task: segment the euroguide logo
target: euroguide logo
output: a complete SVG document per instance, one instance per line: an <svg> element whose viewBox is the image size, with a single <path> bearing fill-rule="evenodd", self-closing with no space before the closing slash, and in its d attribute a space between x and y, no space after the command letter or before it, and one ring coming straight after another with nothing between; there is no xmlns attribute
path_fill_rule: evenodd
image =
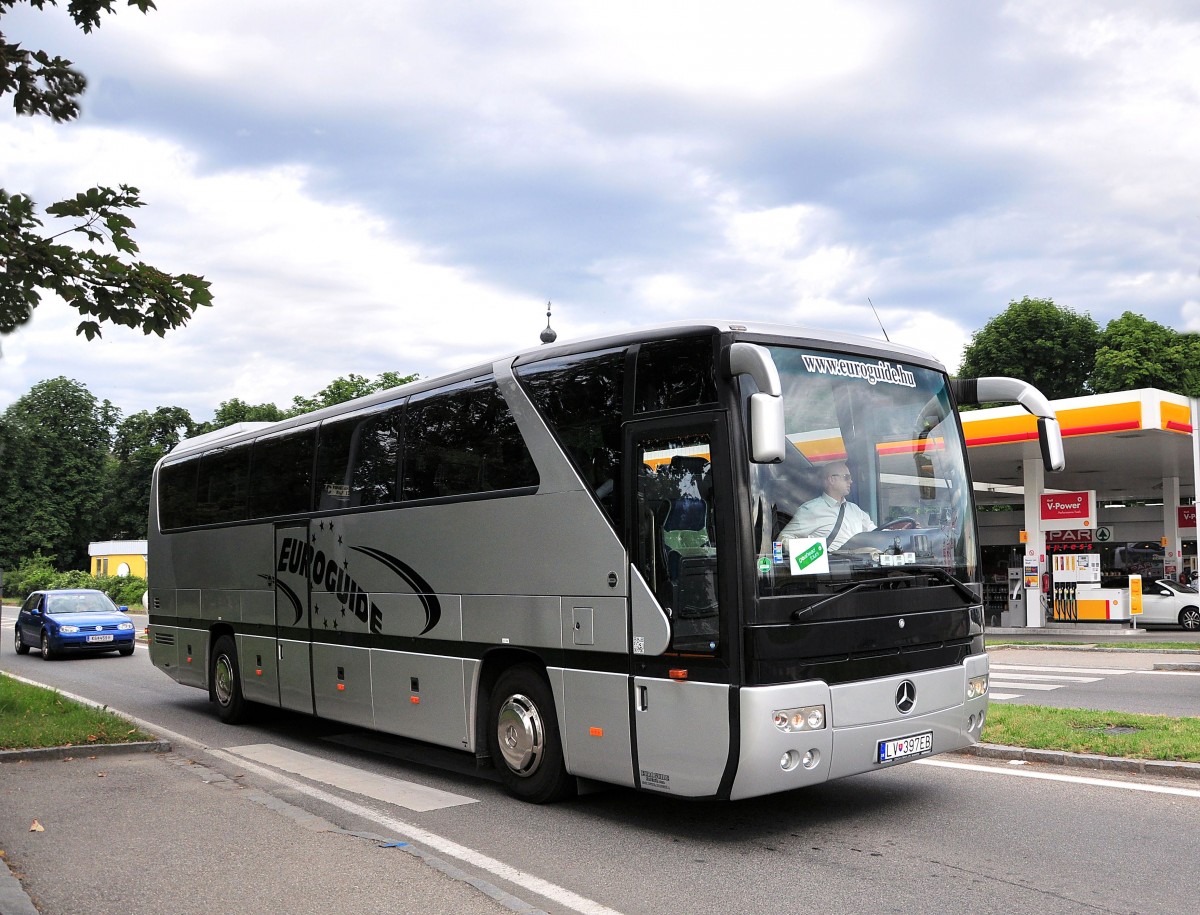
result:
<svg viewBox="0 0 1200 915"><path fill-rule="evenodd" d="M339 603L343 614L350 613L362 623L368 623L371 633L381 633L383 624L383 613L370 598L369 594L350 573L348 560L338 561L323 550L304 540L293 537L283 537L280 544L274 575L260 575L287 598L295 613L293 625L298 625L304 615L304 600L280 575L287 574L307 581L313 593L322 590L334 596ZM425 624L419 635L427 634L441 619L440 603L431 586L410 566L391 554L372 547L351 545L348 549L377 561L400 578L420 601L425 613Z"/></svg>

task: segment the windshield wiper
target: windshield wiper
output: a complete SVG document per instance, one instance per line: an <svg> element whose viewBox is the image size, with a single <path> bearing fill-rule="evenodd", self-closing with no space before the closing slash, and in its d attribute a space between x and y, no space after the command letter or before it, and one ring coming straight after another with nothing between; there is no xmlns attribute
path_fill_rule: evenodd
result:
<svg viewBox="0 0 1200 915"><path fill-rule="evenodd" d="M937 579L945 584L951 585L958 594L971 605L980 604L982 599L969 585L961 581L939 566L929 565L907 564L902 566L882 567L877 571L886 572L885 576L858 581L818 601L794 611L791 615L792 620L797 621L818 608L861 590L876 590L899 584L910 584L917 581L918 576L911 572L920 572Z"/></svg>
<svg viewBox="0 0 1200 915"><path fill-rule="evenodd" d="M904 571L912 570L922 572L940 580L944 583L953 586L957 593L970 603L975 604L981 603L981 597L967 583L963 582L952 575L943 567L931 565L918 564L894 567Z"/></svg>

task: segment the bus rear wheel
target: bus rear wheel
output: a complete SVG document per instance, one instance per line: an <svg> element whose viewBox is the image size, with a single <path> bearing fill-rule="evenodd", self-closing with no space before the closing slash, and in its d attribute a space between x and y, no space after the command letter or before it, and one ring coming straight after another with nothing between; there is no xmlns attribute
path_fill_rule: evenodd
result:
<svg viewBox="0 0 1200 915"><path fill-rule="evenodd" d="M210 667L210 682L212 686L211 694L216 703L218 714L221 720L229 724L238 724L246 718L246 702L243 695L235 641L231 635L223 635L215 642Z"/></svg>
<svg viewBox="0 0 1200 915"><path fill-rule="evenodd" d="M552 694L549 685L539 671L527 665L520 665L508 669L500 675L492 691L489 705L488 734L489 752L507 790L517 798L534 803L545 803L565 798L575 793L575 781L566 770Z"/></svg>

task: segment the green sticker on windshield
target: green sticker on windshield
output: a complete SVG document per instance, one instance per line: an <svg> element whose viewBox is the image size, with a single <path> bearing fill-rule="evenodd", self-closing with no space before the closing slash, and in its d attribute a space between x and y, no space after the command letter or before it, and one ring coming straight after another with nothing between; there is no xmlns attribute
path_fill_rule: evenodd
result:
<svg viewBox="0 0 1200 915"><path fill-rule="evenodd" d="M807 575L825 573L829 572L828 558L825 543L821 538L798 538L787 541L790 571L794 575Z"/></svg>

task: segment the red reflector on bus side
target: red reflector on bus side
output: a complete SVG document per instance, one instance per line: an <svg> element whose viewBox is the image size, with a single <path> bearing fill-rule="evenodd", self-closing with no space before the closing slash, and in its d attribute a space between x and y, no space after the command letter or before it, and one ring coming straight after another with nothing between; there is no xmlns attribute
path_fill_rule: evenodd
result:
<svg viewBox="0 0 1200 915"><path fill-rule="evenodd" d="M597 727L590 727L589 732L590 736L597 737L603 737L603 728Z"/></svg>
<svg viewBox="0 0 1200 915"><path fill-rule="evenodd" d="M340 691L344 691L345 689L345 684L341 682L337 683L337 690Z"/></svg>
<svg viewBox="0 0 1200 915"><path fill-rule="evenodd" d="M420 697L415 695L410 696L410 703L415 705L420 703Z"/></svg>
<svg viewBox="0 0 1200 915"><path fill-rule="evenodd" d="M685 669L669 669L669 677L674 680L686 680L688 677L688 671Z"/></svg>

